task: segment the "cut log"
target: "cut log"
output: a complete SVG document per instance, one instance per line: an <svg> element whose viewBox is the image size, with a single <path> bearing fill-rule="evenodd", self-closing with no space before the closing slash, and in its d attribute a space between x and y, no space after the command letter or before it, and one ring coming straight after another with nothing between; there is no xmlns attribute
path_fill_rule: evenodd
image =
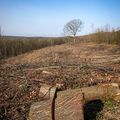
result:
<svg viewBox="0 0 120 120"><path fill-rule="evenodd" d="M57 94L54 105L55 108L54 111L51 111L51 104L53 103L53 99L52 99L45 101L38 102L33 104L31 107L29 115L29 120L84 120L83 107L85 103L94 100L103 99L107 97L111 97L116 98L116 95L118 99L119 98L118 95L120 95L119 85L117 84L100 84L102 85L91 86L93 87L88 87L77 89L63 91L57 92ZM54 115L55 119L52 119L52 113L50 112L54 112Z"/></svg>
<svg viewBox="0 0 120 120"><path fill-rule="evenodd" d="M55 101L55 110L53 111L51 111L52 99L45 101L38 102L32 105L30 110L29 119L30 120L84 120L83 113L83 96L81 92L74 93L74 91L69 92L71 93L67 92L63 94L57 94L57 97ZM54 114L54 118L56 119L52 119L52 114ZM55 112L53 113L50 112Z"/></svg>

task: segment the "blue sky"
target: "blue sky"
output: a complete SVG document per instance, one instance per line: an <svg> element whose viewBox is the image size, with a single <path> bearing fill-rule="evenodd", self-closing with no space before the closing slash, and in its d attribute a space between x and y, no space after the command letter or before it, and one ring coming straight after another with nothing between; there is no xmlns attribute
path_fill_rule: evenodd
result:
<svg viewBox="0 0 120 120"><path fill-rule="evenodd" d="M91 25L94 24L94 28L100 27L105 25L106 24L110 24L112 28L113 27L120 27L120 0L0 0L0 25L2 28L2 34L6 35L25 36L61 36L62 34L64 25L68 22L73 19L81 19L84 23L84 27L81 32L80 35L91 33L92 31Z"/></svg>

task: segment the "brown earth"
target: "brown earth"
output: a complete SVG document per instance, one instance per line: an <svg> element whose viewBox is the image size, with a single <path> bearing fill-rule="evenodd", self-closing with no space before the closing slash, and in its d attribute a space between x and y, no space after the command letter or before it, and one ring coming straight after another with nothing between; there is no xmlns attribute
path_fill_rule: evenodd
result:
<svg viewBox="0 0 120 120"><path fill-rule="evenodd" d="M75 44L68 43L63 45L59 45L45 48L39 50L35 50L29 53L24 54L14 57L1 61L0 66L0 119L7 120L9 119L12 120L22 119L20 120L26 119L29 111L29 106L34 102L42 99L39 95L38 97L40 87L43 83L51 85L55 85L61 83L63 84L63 90L67 89L71 89L83 87L90 86L102 83L112 83L110 82L120 83L120 47L116 45L97 44L90 42L79 42ZM120 119L120 107L119 103L115 103L111 99L107 101L106 100L103 109L99 114L96 119L101 120L115 119L118 120ZM90 120L94 120L91 117Z"/></svg>

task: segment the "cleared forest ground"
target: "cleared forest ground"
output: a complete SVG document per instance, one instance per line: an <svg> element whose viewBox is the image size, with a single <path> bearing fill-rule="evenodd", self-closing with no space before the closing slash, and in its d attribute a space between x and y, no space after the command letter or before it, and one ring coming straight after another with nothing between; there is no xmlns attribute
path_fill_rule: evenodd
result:
<svg viewBox="0 0 120 120"><path fill-rule="evenodd" d="M12 119L17 120L18 118L22 119L26 117L28 113L30 104L41 99L39 95L39 89L42 83L53 85L57 83L63 83L63 90L68 89L72 89L80 87L84 87L102 83L109 83L111 82L120 83L120 46L117 45L99 44L91 42L78 42L76 43L68 43L61 45L52 46L37 50L14 57L1 61L0 68L0 104L1 102L0 109L1 109L0 113L0 117L4 120L8 119ZM105 102L103 110L101 111L96 119L101 120L113 119L120 120L120 107L119 103L114 103L111 99ZM90 120L94 120L91 117Z"/></svg>

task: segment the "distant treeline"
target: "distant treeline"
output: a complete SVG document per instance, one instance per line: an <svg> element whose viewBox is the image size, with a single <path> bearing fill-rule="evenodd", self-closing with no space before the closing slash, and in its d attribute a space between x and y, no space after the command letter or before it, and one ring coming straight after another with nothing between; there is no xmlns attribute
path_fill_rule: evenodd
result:
<svg viewBox="0 0 120 120"><path fill-rule="evenodd" d="M12 37L14 38L10 37L8 37L0 36L0 59L8 58L9 57L18 55L23 53L28 52L32 50L34 50L42 48L49 46L55 45L59 45L65 43L66 41L66 39L61 37L62 38L25 38L19 37L21 38L17 37L19 38Z"/></svg>
<svg viewBox="0 0 120 120"><path fill-rule="evenodd" d="M74 39L72 37L68 37L52 38L36 38L32 37L34 38L28 37L29 38L23 37L10 37L0 36L0 59L8 58L9 57L18 55L23 53L42 48L49 46L55 45L59 45L69 41L70 42L72 40ZM76 37L77 41L80 42L88 41L92 42L91 41L99 43L115 44L119 44L120 46L120 30L115 30L109 31L108 29L106 30L97 29L96 32L95 32L91 34L79 37Z"/></svg>
<svg viewBox="0 0 120 120"><path fill-rule="evenodd" d="M117 32L114 31L112 32L100 32L96 33L94 37L94 41L99 42L97 43L101 43L114 44L120 44L120 31L115 31Z"/></svg>
<svg viewBox="0 0 120 120"><path fill-rule="evenodd" d="M93 41L99 43L115 44L119 44L120 46L120 31L118 28L117 30L113 29L112 30L106 29L108 30L104 29L97 29L95 32L89 35L83 36L82 39L88 41Z"/></svg>

